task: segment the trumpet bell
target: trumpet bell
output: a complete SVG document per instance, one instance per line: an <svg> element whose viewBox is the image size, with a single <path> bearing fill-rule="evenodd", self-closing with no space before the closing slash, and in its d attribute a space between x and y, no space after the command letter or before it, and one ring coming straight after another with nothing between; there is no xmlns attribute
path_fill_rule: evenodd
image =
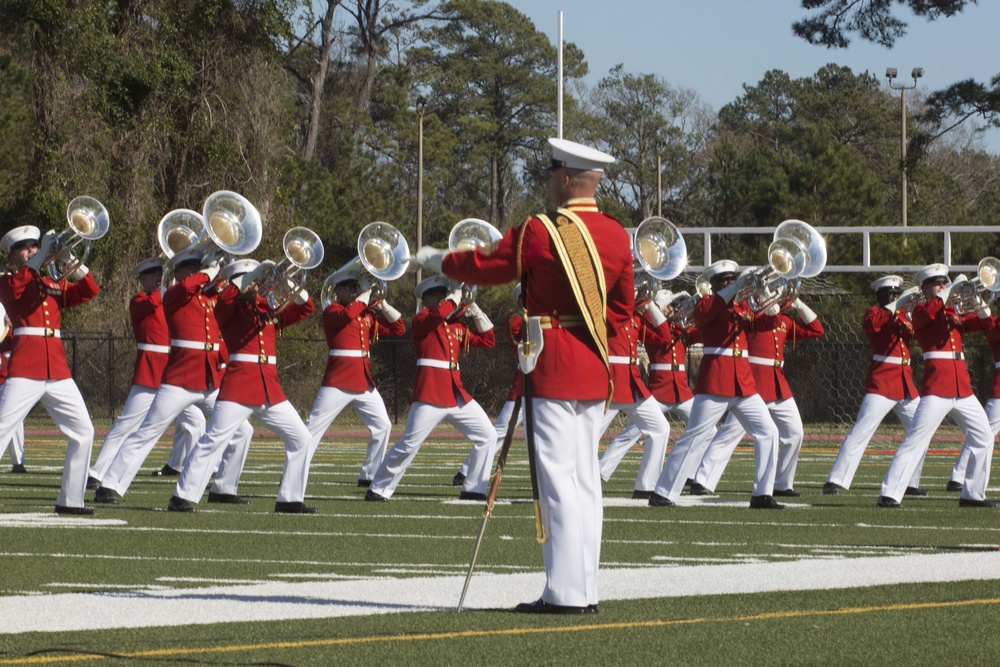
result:
<svg viewBox="0 0 1000 667"><path fill-rule="evenodd" d="M687 255L686 244L678 228L672 223L664 218L654 216L642 221L636 229L633 241L633 256L647 274L659 280L669 280L678 276L687 264Z"/></svg>
<svg viewBox="0 0 1000 667"><path fill-rule="evenodd" d="M789 219L778 225L774 233L774 239L768 251L769 263L775 253L780 266L772 263L772 267L785 278L804 278L813 277L822 272L827 262L827 252L825 239L810 225L797 219Z"/></svg>
<svg viewBox="0 0 1000 667"><path fill-rule="evenodd" d="M202 215L192 210L186 209L178 209L170 212L161 219L157 227L157 238L162 251L169 258L193 245L205 235L205 224Z"/></svg>
<svg viewBox="0 0 1000 667"><path fill-rule="evenodd" d="M453 251L473 250L493 244L501 240L503 236L497 228L484 220L472 218L468 218L460 221L453 227L449 235L448 248Z"/></svg>
<svg viewBox="0 0 1000 667"><path fill-rule="evenodd" d="M977 273L978 278L983 287L990 292L995 293L1000 292L1000 259L993 257L985 257L979 262Z"/></svg>
<svg viewBox="0 0 1000 667"><path fill-rule="evenodd" d="M385 281L392 281L403 275L409 267L410 251L405 238L395 227L386 222L376 221L365 226L359 234L357 245L359 260L366 271L376 278Z"/></svg>
<svg viewBox="0 0 1000 667"><path fill-rule="evenodd" d="M283 249L289 261L298 268L302 270L309 270L319 266L324 256L324 246L318 235L310 229L299 226L288 230L283 238Z"/></svg>
<svg viewBox="0 0 1000 667"><path fill-rule="evenodd" d="M107 209L97 199L87 196L78 196L71 201L67 208L67 219L69 227L75 235L89 241L97 240L106 235L109 229L109 215Z"/></svg>
<svg viewBox="0 0 1000 667"><path fill-rule="evenodd" d="M242 255L250 253L258 247L262 234L262 221L259 213L252 203L240 194L229 191L218 191L209 196L204 205L202 214L205 222L205 230L214 243L230 255Z"/></svg>

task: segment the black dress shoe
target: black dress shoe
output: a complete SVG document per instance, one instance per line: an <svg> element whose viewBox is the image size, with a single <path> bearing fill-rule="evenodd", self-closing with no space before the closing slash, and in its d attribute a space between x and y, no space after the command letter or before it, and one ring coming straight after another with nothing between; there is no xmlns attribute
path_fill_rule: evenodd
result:
<svg viewBox="0 0 1000 667"><path fill-rule="evenodd" d="M23 463L18 464L13 464L10 472L16 474L25 474L28 472L25 467Z"/></svg>
<svg viewBox="0 0 1000 667"><path fill-rule="evenodd" d="M461 491L459 495L459 500L469 500L474 501L485 502L487 498L486 494L473 492Z"/></svg>
<svg viewBox="0 0 1000 667"><path fill-rule="evenodd" d="M959 502L959 507L973 507L988 508L997 507L997 501L986 500L960 499Z"/></svg>
<svg viewBox="0 0 1000 667"><path fill-rule="evenodd" d="M950 479L946 486L946 491L951 492L960 492L963 488L963 484L959 482Z"/></svg>
<svg viewBox="0 0 1000 667"><path fill-rule="evenodd" d="M685 482L685 486L691 486L694 481L692 478L687 478Z"/></svg>
<svg viewBox="0 0 1000 667"><path fill-rule="evenodd" d="M367 488L371 486L373 480L359 479L357 481L357 487L362 488Z"/></svg>
<svg viewBox="0 0 1000 667"><path fill-rule="evenodd" d="M514 607L513 612L516 613L539 614L558 614L573 615L598 614L598 608L596 604L578 607L551 604L540 599L530 603L521 603Z"/></svg>
<svg viewBox="0 0 1000 667"><path fill-rule="evenodd" d="M249 505L250 501L235 494L225 494L213 492L208 493L207 503L214 503L231 504L242 505Z"/></svg>
<svg viewBox="0 0 1000 667"><path fill-rule="evenodd" d="M100 480L92 476L89 476L87 481L86 488L88 490L97 490L100 486Z"/></svg>
<svg viewBox="0 0 1000 667"><path fill-rule="evenodd" d="M647 500L651 497L653 492L651 491L634 490L632 495L632 499Z"/></svg>
<svg viewBox="0 0 1000 667"><path fill-rule="evenodd" d="M87 516L95 514L95 509L90 507L72 507L57 505L55 507L55 513L62 515Z"/></svg>
<svg viewBox="0 0 1000 667"><path fill-rule="evenodd" d="M773 497L769 495L763 495L759 496L751 496L749 507L752 509L767 509L780 510L785 508L785 506L775 501Z"/></svg>
<svg viewBox="0 0 1000 667"><path fill-rule="evenodd" d="M314 514L318 513L318 508L307 506L302 502L289 502L277 501L275 505L274 513L299 514Z"/></svg>
<svg viewBox="0 0 1000 667"><path fill-rule="evenodd" d="M794 490L795 489L790 488L790 489L773 490L773 496L782 497L801 497L801 493Z"/></svg>
<svg viewBox="0 0 1000 667"><path fill-rule="evenodd" d="M386 502L390 499L383 496L373 491L369 488L366 492L364 499L365 501L374 502Z"/></svg>
<svg viewBox="0 0 1000 667"><path fill-rule="evenodd" d="M106 504L118 504L122 497L119 493L109 488L104 487L100 487L95 490L94 501L95 503Z"/></svg>
<svg viewBox="0 0 1000 667"><path fill-rule="evenodd" d="M891 508L889 509L901 508L901 504L890 497L884 496L879 496L876 503L876 507L881 508Z"/></svg>
<svg viewBox="0 0 1000 667"><path fill-rule="evenodd" d="M651 494L648 501L648 506L659 507L676 506L674 502L665 497L661 496L654 491Z"/></svg>
<svg viewBox="0 0 1000 667"><path fill-rule="evenodd" d="M822 491L823 495L839 495L842 490L847 490L842 487L834 483L830 482L826 482L823 487Z"/></svg>
<svg viewBox="0 0 1000 667"><path fill-rule="evenodd" d="M712 491L703 485L696 482L691 482L690 487L689 493L693 496L702 496L711 495Z"/></svg>
<svg viewBox="0 0 1000 667"><path fill-rule="evenodd" d="M452 486L461 486L464 482L467 476L458 471L452 480Z"/></svg>
<svg viewBox="0 0 1000 667"><path fill-rule="evenodd" d="M907 487L904 492L905 497L906 496L924 497L928 496L928 491L924 490L917 487Z"/></svg>
<svg viewBox="0 0 1000 667"><path fill-rule="evenodd" d="M195 505L184 499L173 495L168 503L167 510L173 512L195 512Z"/></svg>
<svg viewBox="0 0 1000 667"><path fill-rule="evenodd" d="M152 473L151 476L158 477L172 477L179 476L180 471L173 468L168 465L164 465L162 468Z"/></svg>

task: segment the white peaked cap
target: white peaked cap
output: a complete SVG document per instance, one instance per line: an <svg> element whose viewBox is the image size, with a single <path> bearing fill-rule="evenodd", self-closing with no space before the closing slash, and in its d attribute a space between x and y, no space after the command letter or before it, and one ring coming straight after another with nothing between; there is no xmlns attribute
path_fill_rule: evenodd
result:
<svg viewBox="0 0 1000 667"><path fill-rule="evenodd" d="M202 259L202 255L201 252L192 247L190 247L177 253L167 260L165 265L167 269L174 270L179 265L192 260L198 261L200 263Z"/></svg>
<svg viewBox="0 0 1000 667"><path fill-rule="evenodd" d="M894 288L901 289L904 281L903 278L897 275L888 275L877 279L871 283L870 287L874 292L884 288Z"/></svg>
<svg viewBox="0 0 1000 667"><path fill-rule="evenodd" d="M936 263L925 266L917 272L914 277L914 281L918 286L923 284L924 281L934 278L938 278L942 277L947 278L948 274L948 266L940 263Z"/></svg>
<svg viewBox="0 0 1000 667"><path fill-rule="evenodd" d="M25 225L16 228L4 235L0 241L0 249L4 254L8 254L13 246L21 241L33 240L37 242L40 240L40 230L36 227L32 225Z"/></svg>
<svg viewBox="0 0 1000 667"><path fill-rule="evenodd" d="M548 141L552 148L552 163L549 170L562 167L589 171L604 172L604 166L616 162L614 157L596 149L568 140L551 137Z"/></svg>
<svg viewBox="0 0 1000 667"><path fill-rule="evenodd" d="M437 274L426 278L416 285L414 289L414 295L419 298L427 291L436 288L447 288L450 286L450 282L446 275Z"/></svg>
<svg viewBox="0 0 1000 667"><path fill-rule="evenodd" d="M260 262L252 259L239 259L233 261L225 266L219 273L219 277L223 279L230 280L236 276L252 271L260 265Z"/></svg>
<svg viewBox="0 0 1000 667"><path fill-rule="evenodd" d="M152 257L140 261L135 266L133 271L136 276L138 276L146 272L154 270L162 270L165 260L161 257Z"/></svg>
<svg viewBox="0 0 1000 667"><path fill-rule="evenodd" d="M720 260L707 267L704 273L705 278L709 280L718 275L728 273L738 274L740 270L739 264L731 260Z"/></svg>
<svg viewBox="0 0 1000 667"><path fill-rule="evenodd" d="M348 268L343 268L331 274L329 279L334 286L347 281L353 281L358 282L360 279L360 269L357 267L350 267Z"/></svg>

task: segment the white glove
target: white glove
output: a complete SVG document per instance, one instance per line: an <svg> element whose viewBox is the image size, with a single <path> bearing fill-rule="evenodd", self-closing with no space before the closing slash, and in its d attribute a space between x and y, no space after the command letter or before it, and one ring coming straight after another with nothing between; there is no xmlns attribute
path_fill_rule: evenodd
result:
<svg viewBox="0 0 1000 667"><path fill-rule="evenodd" d="M445 299L451 300L457 307L461 303L463 292L462 288L458 287L450 292Z"/></svg>
<svg viewBox="0 0 1000 667"><path fill-rule="evenodd" d="M745 284L749 278L749 274L743 273L729 286L719 290L718 294L727 304L731 303L737 293Z"/></svg>
<svg viewBox="0 0 1000 667"><path fill-rule="evenodd" d="M81 264L73 273L68 276L71 281L77 282L83 279L89 272L89 268L85 264Z"/></svg>
<svg viewBox="0 0 1000 667"><path fill-rule="evenodd" d="M220 270L219 264L214 262L200 269L200 272L208 276L210 282L214 280L217 276Z"/></svg>
<svg viewBox="0 0 1000 667"><path fill-rule="evenodd" d="M56 234L53 230L49 230L41 238L38 251L25 264L40 273L45 263L46 258L51 250Z"/></svg>
<svg viewBox="0 0 1000 667"><path fill-rule="evenodd" d="M989 306L985 306L980 308L976 311L979 318L982 319L988 319L991 315L991 309Z"/></svg>
<svg viewBox="0 0 1000 667"><path fill-rule="evenodd" d="M891 313L895 313L898 303L898 299L887 304L883 307Z"/></svg>
<svg viewBox="0 0 1000 667"><path fill-rule="evenodd" d="M954 282L950 284L946 284L944 288L936 295L940 298L945 305L947 305L949 300L950 294L953 288L957 283Z"/></svg>
<svg viewBox="0 0 1000 667"><path fill-rule="evenodd" d="M493 328L493 324L479 306L475 302L467 308L466 313L473 320L477 332L482 333L487 331Z"/></svg>
<svg viewBox="0 0 1000 667"><path fill-rule="evenodd" d="M368 305L370 299L371 293L371 288L365 291L358 294L355 298L358 301L366 305Z"/></svg>
<svg viewBox="0 0 1000 667"><path fill-rule="evenodd" d="M792 306L796 310L799 320L804 324L808 324L814 321L817 317L816 313L799 299L796 299Z"/></svg>
<svg viewBox="0 0 1000 667"><path fill-rule="evenodd" d="M297 293L294 300L297 305L305 305L309 300L309 295L307 289L303 289Z"/></svg>
<svg viewBox="0 0 1000 667"><path fill-rule="evenodd" d="M767 316L773 316L777 315L780 311L780 307L777 302L766 309L763 314Z"/></svg>
<svg viewBox="0 0 1000 667"><path fill-rule="evenodd" d="M401 313L383 299L377 306L378 309L387 322L391 324L397 322L401 317Z"/></svg>
<svg viewBox="0 0 1000 667"><path fill-rule="evenodd" d="M430 246L422 246L413 257L413 261L423 267L431 271L438 273L442 273L442 265L443 259L450 251L437 249Z"/></svg>
<svg viewBox="0 0 1000 667"><path fill-rule="evenodd" d="M659 307L654 302L650 301L646 306L644 310L644 314L646 318L654 327L658 327L666 322L666 318Z"/></svg>

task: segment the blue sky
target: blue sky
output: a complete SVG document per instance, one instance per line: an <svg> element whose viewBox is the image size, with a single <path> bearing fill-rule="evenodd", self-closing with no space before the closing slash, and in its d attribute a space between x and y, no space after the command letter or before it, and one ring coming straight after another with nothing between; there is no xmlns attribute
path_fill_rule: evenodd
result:
<svg viewBox="0 0 1000 667"><path fill-rule="evenodd" d="M897 8L898 15L909 21L908 33L890 50L854 38L848 49L829 49L812 45L792 35L791 22L807 15L797 0L505 0L530 18L555 43L557 36L557 13L563 10L564 39L582 48L589 66L588 85L593 85L619 62L629 73L652 73L664 77L673 87L693 89L714 111L742 94L742 84L755 85L766 71L779 68L795 78L808 77L828 62L847 66L856 72L870 71L883 80L886 67L897 67L903 83L912 84L909 74L915 66L926 71L918 86L925 92L941 89L956 81L972 78L984 83L1000 71L1000 42L995 38L1000 22L1000 2L984 0L955 17L929 22L911 16L906 8ZM994 154L1000 154L1000 131L992 130L986 135L984 147Z"/></svg>

